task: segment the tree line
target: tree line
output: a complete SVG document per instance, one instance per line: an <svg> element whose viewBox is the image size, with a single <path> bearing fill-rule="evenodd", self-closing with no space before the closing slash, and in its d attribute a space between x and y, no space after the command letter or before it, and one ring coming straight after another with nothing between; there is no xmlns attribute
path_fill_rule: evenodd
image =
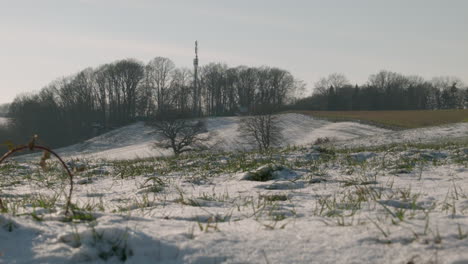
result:
<svg viewBox="0 0 468 264"><path fill-rule="evenodd" d="M344 75L335 73L321 79L315 83L314 91L311 96L298 100L294 107L299 109L320 110L424 110L449 109L463 109L468 108L468 88L466 88L461 80L455 77L438 77L428 80L418 76L406 76L398 73L387 71L381 71L376 74L370 75L368 82L362 85L352 85Z"/></svg>
<svg viewBox="0 0 468 264"><path fill-rule="evenodd" d="M193 70L176 67L173 61L164 57L156 57L145 64L133 59L120 60L94 68L87 68L73 75L61 78L52 82L37 93L18 95L9 106L9 116L12 120L8 132L4 128L0 133L3 139L12 139L17 142L23 142L33 134L38 134L44 142L53 147L63 146L92 137L98 133L139 120L151 120L168 110L186 113L191 117L231 115L242 112L251 112L258 108L267 106L271 109L278 109L292 102L297 90L303 87L303 83L299 81L288 71L273 67L250 67L246 66L230 67L221 63L210 63L199 68L197 81L193 77Z"/></svg>
<svg viewBox="0 0 468 264"><path fill-rule="evenodd" d="M468 90L459 79L452 77L438 77L429 81L417 76L406 76L395 72L381 71L370 76L367 83L353 86L343 74L331 74L315 83L313 95L301 99L297 98L305 86L303 82L297 79L288 71L273 67L251 67L245 66L231 67L221 63L210 63L199 68L197 81L192 70L187 68L178 68L169 58L157 57L145 64L133 59L120 60L94 68L87 68L75 74L54 81L36 93L19 95L8 107L8 116L12 120L7 127L0 127L0 137L4 140L9 139L15 142L26 142L33 134L38 134L45 143L52 147L65 146L89 138L105 131L139 120L155 120L170 112L177 112L183 117L217 116L232 115L242 113L257 113L266 114L285 109L336 110L405 110L428 109L460 109L468 107Z"/></svg>

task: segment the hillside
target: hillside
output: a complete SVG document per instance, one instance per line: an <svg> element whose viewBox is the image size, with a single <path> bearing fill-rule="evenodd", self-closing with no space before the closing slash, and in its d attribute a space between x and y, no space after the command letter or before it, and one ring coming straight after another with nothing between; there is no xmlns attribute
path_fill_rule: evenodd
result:
<svg viewBox="0 0 468 264"><path fill-rule="evenodd" d="M232 152L216 153L194 153L178 157L166 156L131 159L141 155L164 155L169 154L150 148L154 138L149 128L137 123L111 132L82 143L59 150L74 171L73 215L64 217L64 205L69 186L61 168L55 161L49 161L45 169L27 159L0 165L0 196L3 208L0 217L0 263L298 263L466 263L468 259L468 141L467 124L462 123L414 130L391 131L351 122L332 123L297 114L281 115L287 138L283 145L307 145L283 147L266 153L236 151L246 147L239 144L236 128L238 117L208 119L209 129L219 131L215 141L224 140L217 147ZM333 145L314 146L309 143L322 136L337 138Z"/></svg>
<svg viewBox="0 0 468 264"><path fill-rule="evenodd" d="M394 131L373 126L349 121L332 122L301 114L289 113L278 115L282 127L284 140L280 147L308 145L314 143L317 138L327 137L331 139L334 146L339 148L346 147L356 147L363 146L367 147L397 144L402 143L430 143L444 141L462 140L468 137L468 123L456 123L428 128L419 128ZM60 155L70 158L101 159L113 160L142 158L166 156L172 155L171 150L156 148L152 144L159 139L153 132L153 128L145 126L143 122L139 122L112 131L78 144L56 150ZM206 119L209 132L216 131L215 135L209 142L211 152L222 152L251 150L252 146L243 141L237 130L240 117L220 117ZM26 155L20 159L28 159L38 155Z"/></svg>
<svg viewBox="0 0 468 264"><path fill-rule="evenodd" d="M170 150L154 148L153 144L159 137L153 133L154 129L145 125L142 121L112 131L78 144L56 150L58 153L65 157L70 157L92 159L99 158L115 160L116 159L129 159L164 156L172 155ZM335 123L322 120L318 120L306 115L290 113L278 115L283 130L284 140L281 147L292 145L299 145L312 144L318 137L327 137L337 140L346 140L388 132L388 130L353 122L345 122ZM207 123L208 131L215 131L216 135L211 139L210 144L212 147L211 151L239 151L253 148L243 142L237 130L240 117L219 117L217 118L207 118ZM32 156L21 157L27 158Z"/></svg>

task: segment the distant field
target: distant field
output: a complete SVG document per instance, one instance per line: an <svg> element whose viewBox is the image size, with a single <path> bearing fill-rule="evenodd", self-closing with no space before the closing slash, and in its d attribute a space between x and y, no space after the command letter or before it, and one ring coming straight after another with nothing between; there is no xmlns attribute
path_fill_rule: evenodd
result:
<svg viewBox="0 0 468 264"><path fill-rule="evenodd" d="M297 111L297 112L316 117L337 121L347 121L345 120L359 121L383 126L399 128L416 128L441 125L460 122L468 122L468 110L413 110L411 111Z"/></svg>

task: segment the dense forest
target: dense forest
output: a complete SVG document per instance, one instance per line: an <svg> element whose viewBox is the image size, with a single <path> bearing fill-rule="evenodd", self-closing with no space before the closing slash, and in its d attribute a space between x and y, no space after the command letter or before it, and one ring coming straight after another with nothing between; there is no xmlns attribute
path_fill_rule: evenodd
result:
<svg viewBox="0 0 468 264"><path fill-rule="evenodd" d="M468 89L464 87L462 81L455 77L436 77L429 81L417 76L406 76L398 73L386 71L381 71L376 74L370 75L368 82L363 85L352 85L343 74L332 74L327 77L320 79L315 85L314 93L310 96L297 101L294 107L298 109L317 110L423 110L450 109L461 109L468 108Z"/></svg>
<svg viewBox="0 0 468 264"><path fill-rule="evenodd" d="M343 74L332 74L319 80L315 85L312 95L304 98L298 97L305 88L304 82L297 79L287 70L271 67L250 67L244 66L232 67L219 63L211 63L199 68L195 79L193 70L185 68L177 68L170 59L163 57L156 57L146 64L132 59L121 60L94 68L87 68L73 75L56 80L36 93L19 95L8 107L8 116L12 120L8 126L0 127L0 137L3 141L9 139L16 143L26 142L32 135L38 134L43 142L52 147L65 146L138 120L151 120L169 110L182 112L191 117L232 115L256 112L259 108L274 111L289 109L316 110L397 110L466 108L468 104L468 90L459 79L452 77L439 77L428 81L416 76L405 76L394 72L384 71L371 75L367 83L362 85L352 85Z"/></svg>

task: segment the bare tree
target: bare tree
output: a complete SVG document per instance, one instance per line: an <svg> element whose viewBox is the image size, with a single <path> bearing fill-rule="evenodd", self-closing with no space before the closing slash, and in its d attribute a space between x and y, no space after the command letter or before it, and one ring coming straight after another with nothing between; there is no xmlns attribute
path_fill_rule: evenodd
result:
<svg viewBox="0 0 468 264"><path fill-rule="evenodd" d="M179 68L174 70L171 84L171 88L172 92L171 95L172 99L171 102L173 106L180 111L185 112L189 112L191 104L189 100L193 97L192 92L193 92L190 85L191 79L190 77L191 73L189 69L185 68Z"/></svg>
<svg viewBox="0 0 468 264"><path fill-rule="evenodd" d="M239 127L239 131L242 137L244 137L248 143L252 144L257 146L260 151L264 151L270 149L271 147L279 145L282 139L282 128L279 121L278 117L271 114L270 112L266 114L261 114L245 117L241 121Z"/></svg>
<svg viewBox="0 0 468 264"><path fill-rule="evenodd" d="M100 123L106 127L108 126L107 118L108 114L107 110L108 106L108 94L107 94L109 83L108 79L106 75L106 69L109 65L103 65L94 71L94 78L95 82L94 89L94 93L96 98L96 102L98 110L98 114L100 117Z"/></svg>
<svg viewBox="0 0 468 264"><path fill-rule="evenodd" d="M327 77L323 77L318 81L314 84L314 93L316 94L327 95L330 87L334 87L336 88L345 86L350 84L349 81L344 74L338 73L332 73Z"/></svg>
<svg viewBox="0 0 468 264"><path fill-rule="evenodd" d="M458 86L462 86L464 85L462 81L457 77L453 76L438 76L440 77L436 77L432 78L430 82L431 82L434 87L442 91L443 90L451 88L453 85Z"/></svg>
<svg viewBox="0 0 468 264"><path fill-rule="evenodd" d="M226 84L226 75L227 67L225 64L215 63L211 63L201 68L200 75L200 84L204 89L205 94L205 98L206 112L210 115L218 116L219 115L225 114L226 110L228 106L227 97L228 94Z"/></svg>
<svg viewBox="0 0 468 264"><path fill-rule="evenodd" d="M177 112L176 110L169 110L158 117L155 121L150 123L151 126L155 127L155 132L163 138L161 141L155 143L156 148L157 147L168 149L172 149L175 155L177 156L185 152L205 149L206 147L205 143L210 140L213 134L201 135L207 133L206 124L203 120L194 120L186 119L187 115L181 112Z"/></svg>
<svg viewBox="0 0 468 264"><path fill-rule="evenodd" d="M258 69L240 66L235 69L237 74L236 75L237 99L239 107L244 110L250 110L253 108L255 100L255 94L257 86L258 80Z"/></svg>
<svg viewBox="0 0 468 264"><path fill-rule="evenodd" d="M108 65L103 66L98 73L96 82L101 99L101 106L107 104L106 113L107 124L120 125L125 124L135 119L137 113L138 89L140 83L144 77L144 66L138 61L131 59L124 60L121 60Z"/></svg>
<svg viewBox="0 0 468 264"><path fill-rule="evenodd" d="M153 88L156 101L157 108L158 114L166 110L163 108L169 104L170 96L170 88L173 78L174 71L175 69L175 65L173 61L167 58L163 57L156 57L149 62L146 69L149 73Z"/></svg>

